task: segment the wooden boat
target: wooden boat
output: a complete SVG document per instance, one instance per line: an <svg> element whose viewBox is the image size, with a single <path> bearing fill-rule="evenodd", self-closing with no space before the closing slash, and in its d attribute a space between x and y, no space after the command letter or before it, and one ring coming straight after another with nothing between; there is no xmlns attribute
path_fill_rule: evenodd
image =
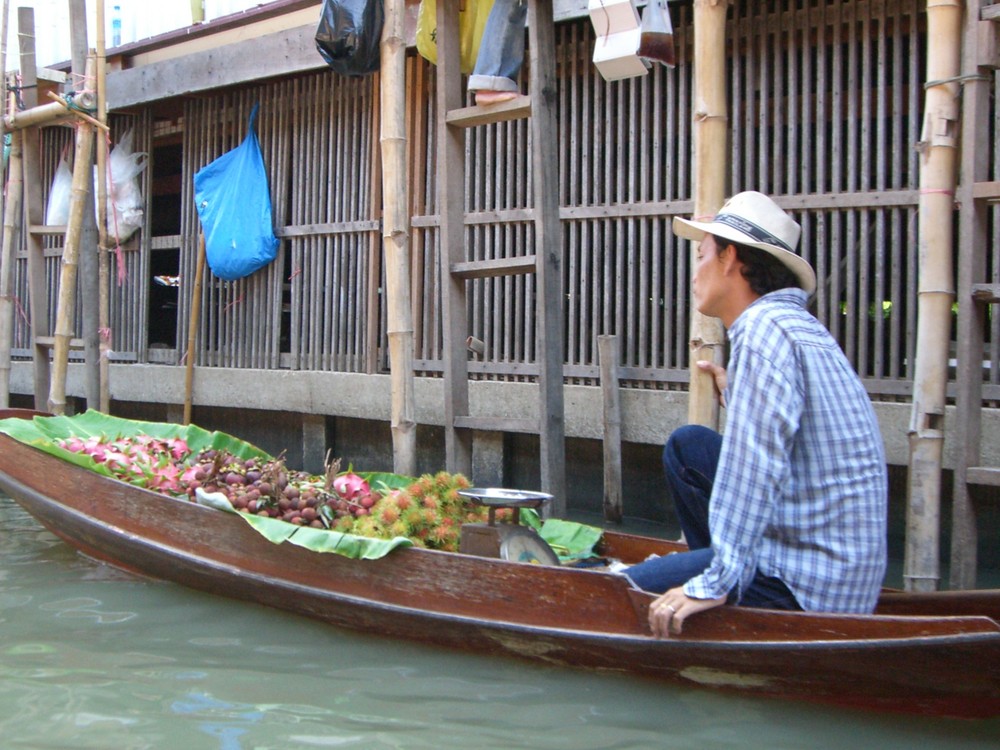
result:
<svg viewBox="0 0 1000 750"><path fill-rule="evenodd" d="M416 548L400 548L378 560L358 560L268 541L236 515L156 493L88 471L0 433L0 487L55 535L90 556L135 573L316 618L341 627L483 653L512 655L540 663L635 675L756 695L801 699L871 709L962 717L1000 716L1000 591L884 594L877 614L868 616L789 613L724 606L690 619L682 635L665 641L650 636L646 609L653 596L634 590L621 575L573 567L536 565ZM674 548L664 540L605 532L601 553L630 563ZM0 417L33 416L34 412L7 410Z"/></svg>

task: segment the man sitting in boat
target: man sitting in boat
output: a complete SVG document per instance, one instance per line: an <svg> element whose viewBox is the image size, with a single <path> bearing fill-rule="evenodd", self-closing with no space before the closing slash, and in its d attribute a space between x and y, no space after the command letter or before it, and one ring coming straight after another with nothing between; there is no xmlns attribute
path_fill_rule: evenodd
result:
<svg viewBox="0 0 1000 750"><path fill-rule="evenodd" d="M654 558L624 571L639 588L663 594L650 605L649 624L659 638L680 632L684 621L693 614L724 604L829 612L868 613L874 609L886 567L887 474L881 435L868 394L834 338L805 307L816 286L815 271L797 252L801 227L768 197L755 191L736 194L708 223L674 218L674 233L699 243L692 287L698 312L720 318L727 330L731 350L727 369L703 360L696 365L713 376L727 415L724 435L697 424L673 432L664 449L664 469L690 551Z"/></svg>

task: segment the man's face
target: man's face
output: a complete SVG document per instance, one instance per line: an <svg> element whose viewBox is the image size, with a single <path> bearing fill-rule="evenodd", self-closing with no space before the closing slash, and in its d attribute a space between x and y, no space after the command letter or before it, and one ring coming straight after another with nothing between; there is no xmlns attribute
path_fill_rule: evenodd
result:
<svg viewBox="0 0 1000 750"><path fill-rule="evenodd" d="M720 317L720 305L728 290L728 282L724 273L724 266L718 255L726 249L720 248L712 235L706 234L698 246L692 282L692 291L697 311L709 317Z"/></svg>

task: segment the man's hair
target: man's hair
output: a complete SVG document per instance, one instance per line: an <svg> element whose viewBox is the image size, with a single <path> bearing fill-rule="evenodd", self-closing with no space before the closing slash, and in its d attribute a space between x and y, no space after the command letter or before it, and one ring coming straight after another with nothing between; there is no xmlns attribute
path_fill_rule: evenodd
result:
<svg viewBox="0 0 1000 750"><path fill-rule="evenodd" d="M764 250L748 246L713 234L717 248L723 249L730 244L735 248L737 258L742 265L741 272L754 293L761 296L780 289L795 287L801 288L801 283L796 275L776 257Z"/></svg>

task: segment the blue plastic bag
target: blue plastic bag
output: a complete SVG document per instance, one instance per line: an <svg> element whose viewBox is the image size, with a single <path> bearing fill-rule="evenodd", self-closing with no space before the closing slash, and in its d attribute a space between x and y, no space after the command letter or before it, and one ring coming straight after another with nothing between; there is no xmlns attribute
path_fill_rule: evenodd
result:
<svg viewBox="0 0 1000 750"><path fill-rule="evenodd" d="M259 105L255 104L248 120L248 134L240 146L224 154L198 171L194 177L196 209L205 235L206 260L213 273L221 279L231 281L248 276L275 259L279 242L273 232L272 215L268 181L254 124Z"/></svg>

